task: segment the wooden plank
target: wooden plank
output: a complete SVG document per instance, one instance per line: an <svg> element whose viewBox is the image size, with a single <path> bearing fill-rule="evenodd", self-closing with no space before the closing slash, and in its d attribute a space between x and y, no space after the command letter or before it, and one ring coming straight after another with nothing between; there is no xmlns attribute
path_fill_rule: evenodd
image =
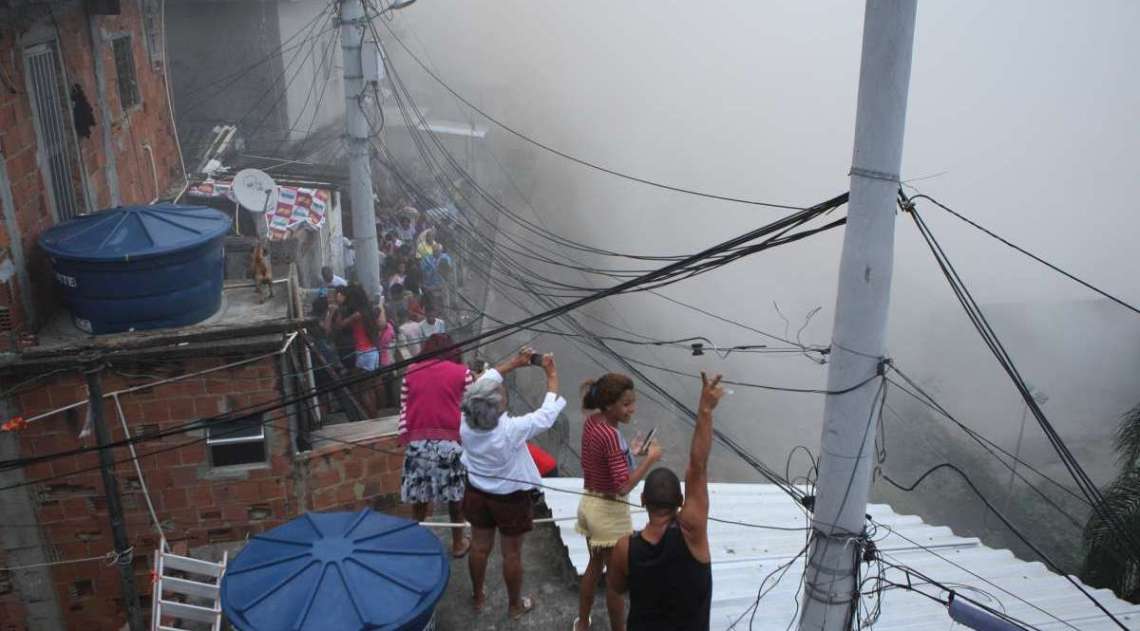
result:
<svg viewBox="0 0 1140 631"><path fill-rule="evenodd" d="M126 350L97 353L101 359L139 359L156 356L173 359L180 358L215 357L228 354L257 353L278 349L282 342L281 336L263 336L256 337L244 337L207 343L178 345L171 347L157 347L133 350ZM66 354L37 358L23 358L14 355L0 360L0 373L9 373L18 372L23 374L30 370L46 370L56 368L73 368L78 365L75 355Z"/></svg>

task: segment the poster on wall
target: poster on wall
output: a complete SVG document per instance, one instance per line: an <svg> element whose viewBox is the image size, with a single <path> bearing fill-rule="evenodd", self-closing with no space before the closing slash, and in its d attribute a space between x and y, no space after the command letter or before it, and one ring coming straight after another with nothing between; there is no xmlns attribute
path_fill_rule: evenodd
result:
<svg viewBox="0 0 1140 631"><path fill-rule="evenodd" d="M290 238L296 231L304 228L319 229L324 223L332 196L330 191L325 189L287 186L279 186L277 206L264 214L270 240L284 240ZM205 198L224 198L234 201L232 182L212 179L191 184L187 191L188 195Z"/></svg>

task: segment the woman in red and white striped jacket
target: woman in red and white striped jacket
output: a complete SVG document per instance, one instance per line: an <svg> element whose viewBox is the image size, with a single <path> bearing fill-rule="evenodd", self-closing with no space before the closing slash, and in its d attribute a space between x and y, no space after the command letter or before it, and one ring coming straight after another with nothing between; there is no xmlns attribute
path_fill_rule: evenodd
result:
<svg viewBox="0 0 1140 631"><path fill-rule="evenodd" d="M575 631L581 631L590 627L589 614L593 606L595 588L605 569L609 567L611 553L618 540L633 531L628 494L649 472L653 464L661 458L662 452L656 441L651 442L640 465L634 466L634 454L642 450L643 445L635 444L632 450L618 428L630 422L636 410L636 398L633 380L624 374L610 373L584 385L583 410L595 412L586 418L582 432L581 455L585 492L580 501L576 530L587 538L590 560L580 584L580 615L574 622ZM606 600L612 629L625 629L624 599L607 591Z"/></svg>
<svg viewBox="0 0 1140 631"><path fill-rule="evenodd" d="M414 363L408 367L402 384L399 424L399 437L406 450L401 482L401 498L404 503L412 503L416 521L425 521L432 501L447 501L451 522L463 523L462 502L465 490L466 471L460 460L462 449L460 445L459 428L461 417L460 407L465 388L473 382L472 374L463 363L460 351L456 348L450 352ZM434 334L426 340L421 353L428 355L456 346L447 334ZM453 529L453 556L460 559L470 550L470 540L461 529Z"/></svg>

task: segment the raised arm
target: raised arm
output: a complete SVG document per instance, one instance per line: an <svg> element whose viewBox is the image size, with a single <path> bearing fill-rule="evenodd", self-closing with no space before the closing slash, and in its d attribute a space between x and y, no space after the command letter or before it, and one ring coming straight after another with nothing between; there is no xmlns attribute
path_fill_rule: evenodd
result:
<svg viewBox="0 0 1140 631"><path fill-rule="evenodd" d="M334 323L336 327L342 329L351 327L356 321L362 318L361 312L354 312L345 318L338 309Z"/></svg>
<svg viewBox="0 0 1140 631"><path fill-rule="evenodd" d="M338 315L338 309L336 305L330 305L321 324L322 329L325 335L331 336L334 331L334 325Z"/></svg>
<svg viewBox="0 0 1140 631"><path fill-rule="evenodd" d="M690 547L702 541L707 561L707 526L709 507L707 466L712 444L713 413L725 391L720 385L721 375L717 375L710 380L702 370L702 387L696 423L691 444L689 464L686 473L685 500L678 519L690 542Z"/></svg>

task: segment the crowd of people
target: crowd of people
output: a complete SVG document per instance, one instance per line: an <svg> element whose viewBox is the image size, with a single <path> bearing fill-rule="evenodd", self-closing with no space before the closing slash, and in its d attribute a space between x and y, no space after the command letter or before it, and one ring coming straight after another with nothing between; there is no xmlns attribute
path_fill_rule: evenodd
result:
<svg viewBox="0 0 1140 631"><path fill-rule="evenodd" d="M445 504L451 522L470 524L470 537L464 528L451 529L451 555L457 558L467 557L475 612L486 607L486 568L498 534L510 618L518 619L535 609L535 597L524 595L522 551L525 535L534 528L534 507L543 476L558 475L557 461L533 442L554 425L566 407L553 355L538 355L528 347L492 368L477 360L467 365L441 314L451 309L449 293L455 281L455 263L444 247L445 230L410 210L383 227L381 246L383 294L372 300L348 270L345 279L323 268L324 290L313 305L320 327L315 346L333 379L342 366L359 374L375 372L403 359L412 362L400 373L382 369L380 378L357 381L356 397L368 418L376 418L381 408L399 406L398 436L405 451L400 493L416 520L425 522L434 504ZM587 540L591 558L580 583L580 605L573 631L589 630L596 589L605 576L605 600L611 629L708 630L712 587L707 526L708 514L707 465L712 439L712 414L723 392L718 377L704 380L683 491L678 476L667 468L654 468L663 451L652 437L627 441L620 428L636 414L636 389L628 375L609 373L583 385L581 396L583 423L581 454L583 488L575 527ZM509 413L504 375L529 366L542 368L546 378L545 395L538 409L516 416ZM640 503L648 512L648 525L636 533L632 527L630 494L644 480Z"/></svg>
<svg viewBox="0 0 1140 631"><path fill-rule="evenodd" d="M345 276L339 276L328 266L321 269L322 285L313 306L314 315L320 323L318 345L321 380L326 383L350 374L370 373L398 361L411 360L422 353L424 344L432 335L448 333L444 314L457 313L454 303L455 289L461 283L455 261L444 244L451 234L446 222L437 222L413 208L405 207L396 213L379 213L377 217L378 232L382 235L379 250L382 275L379 295L371 296L355 279L355 248L350 240L344 239ZM395 375L386 372L378 385L363 380L352 390L364 418L377 418L381 410L395 408L399 403ZM339 409L332 401L325 401L330 412Z"/></svg>
<svg viewBox="0 0 1140 631"><path fill-rule="evenodd" d="M518 620L536 607L534 596L523 595L522 551L525 535L534 528L535 495L543 486L540 478L557 470L557 464L531 441L554 426L568 402L562 395L554 355L537 355L529 347L496 366L482 371L465 366L447 334L434 334L424 348L444 353L412 364L404 380L399 431L405 452L401 489L401 500L412 505L416 520L426 520L432 503L446 503L451 523L470 523L470 539L462 529L452 529L452 555L468 557L473 609L479 613L486 604L486 569L498 533L510 617ZM708 510L707 465L711 444L712 413L723 393L718 378L705 379L683 492L678 475L665 468L653 468L663 453L655 440L627 442L619 427L631 421L637 407L633 380L623 374L607 374L583 386L582 408L585 415L581 452L584 486L576 527L587 539L592 558L580 584L580 616L572 622L575 631L588 630L595 589L605 572L607 588L606 601L612 629L663 629L689 630L708 629L711 577L707 524ZM540 366L546 377L545 396L537 409L521 415L511 415L503 376L528 366ZM630 513L632 489L645 480L640 502L650 515L647 527L634 533ZM630 611L625 613L625 593L629 593Z"/></svg>

